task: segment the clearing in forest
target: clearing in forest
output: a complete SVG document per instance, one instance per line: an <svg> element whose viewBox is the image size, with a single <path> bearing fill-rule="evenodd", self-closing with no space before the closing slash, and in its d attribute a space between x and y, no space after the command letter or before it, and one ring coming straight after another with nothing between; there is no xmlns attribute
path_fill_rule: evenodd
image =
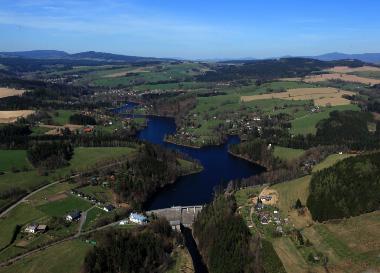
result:
<svg viewBox="0 0 380 273"><path fill-rule="evenodd" d="M346 105L350 104L350 101L342 96L346 95L351 96L356 93L348 91L340 90L335 88L327 87L322 88L302 88L290 89L285 92L274 93L270 93L258 95L246 96L242 96L241 99L243 102L247 102L256 100L271 99L299 100L313 100L315 105L322 106L330 105L333 106L342 105Z"/></svg>

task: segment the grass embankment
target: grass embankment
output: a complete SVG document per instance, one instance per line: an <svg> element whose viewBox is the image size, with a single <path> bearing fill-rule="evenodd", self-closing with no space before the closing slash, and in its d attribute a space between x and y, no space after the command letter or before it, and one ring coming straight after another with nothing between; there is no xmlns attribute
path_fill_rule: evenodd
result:
<svg viewBox="0 0 380 273"><path fill-rule="evenodd" d="M33 273L37 272L42 273L79 273L81 270L86 253L91 249L91 245L79 240L74 240L59 244L50 248L37 253L18 261L11 265L4 268L0 268L0 273L14 273L18 272L29 273Z"/></svg>

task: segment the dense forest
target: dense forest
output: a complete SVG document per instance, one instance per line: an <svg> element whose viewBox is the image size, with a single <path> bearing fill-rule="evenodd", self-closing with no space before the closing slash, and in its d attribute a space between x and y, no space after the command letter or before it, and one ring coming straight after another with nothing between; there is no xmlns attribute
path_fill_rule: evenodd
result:
<svg viewBox="0 0 380 273"><path fill-rule="evenodd" d="M368 113L353 111L334 111L330 113L329 118L321 121L317 124L317 130L316 137L322 142L341 143L350 144L354 144L358 142L365 144L369 141L370 136L368 128L368 122L373 120L372 114Z"/></svg>
<svg viewBox="0 0 380 273"><path fill-rule="evenodd" d="M126 201L136 208L141 208L142 204L158 189L168 184L173 183L178 176L184 174L178 161L179 154L166 150L157 145L147 144L141 146L135 157L123 165L117 175L114 190L122 200Z"/></svg>
<svg viewBox="0 0 380 273"><path fill-rule="evenodd" d="M113 229L96 235L97 245L86 255L84 266L84 272L89 273L128 273L137 272L142 273L165 272L171 261L169 255L172 251L174 246L178 244L179 238L172 230L171 227L166 220L159 219L150 223L143 228L131 231L123 229Z"/></svg>
<svg viewBox="0 0 380 273"><path fill-rule="evenodd" d="M87 115L79 114L74 114L70 116L69 121L71 124L84 125L96 125L96 120L92 117Z"/></svg>
<svg viewBox="0 0 380 273"><path fill-rule="evenodd" d="M310 186L310 195L307 201L307 205L311 213L314 220L321 221L332 219L337 219L347 217L356 216L363 213L371 212L380 208L380 153L374 153L376 154L362 155L346 159L327 169L321 171L313 175Z"/></svg>
<svg viewBox="0 0 380 273"><path fill-rule="evenodd" d="M70 143L64 142L40 142L42 143L37 143L30 147L27 151L27 156L32 165L36 167L42 167L46 169L54 169L68 165L71 158L73 154L73 148Z"/></svg>
<svg viewBox="0 0 380 273"><path fill-rule="evenodd" d="M228 196L218 195L213 202L205 206L198 216L193 226L194 234L198 242L198 246L210 273L214 273L273 272L285 272L281 262L273 250L264 243L265 249L261 248L263 247L260 237L251 235L247 225L239 215L235 214L236 208L236 203L233 197Z"/></svg>

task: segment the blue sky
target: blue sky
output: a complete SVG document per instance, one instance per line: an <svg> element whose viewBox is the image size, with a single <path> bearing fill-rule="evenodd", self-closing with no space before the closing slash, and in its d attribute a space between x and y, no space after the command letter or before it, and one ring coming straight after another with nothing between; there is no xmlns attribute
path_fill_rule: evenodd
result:
<svg viewBox="0 0 380 273"><path fill-rule="evenodd" d="M95 0L0 0L0 51L13 51L39 49L53 49L64 50L72 53L91 50L142 56L199 58L268 57L290 55L313 55L335 51L349 53L380 52L380 1L376 0L244 0L112 0L105 1Z"/></svg>

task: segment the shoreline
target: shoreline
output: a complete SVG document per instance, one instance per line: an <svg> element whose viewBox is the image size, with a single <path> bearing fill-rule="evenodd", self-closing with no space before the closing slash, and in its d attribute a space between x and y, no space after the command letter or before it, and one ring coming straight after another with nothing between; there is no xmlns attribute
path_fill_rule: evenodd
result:
<svg viewBox="0 0 380 273"><path fill-rule="evenodd" d="M253 160L241 155L237 154L234 153L229 150L228 149L228 154L229 154L237 158L245 160L251 163L259 166L263 168L265 168L266 171L270 171L272 169L270 168L269 168L260 162L256 161Z"/></svg>

